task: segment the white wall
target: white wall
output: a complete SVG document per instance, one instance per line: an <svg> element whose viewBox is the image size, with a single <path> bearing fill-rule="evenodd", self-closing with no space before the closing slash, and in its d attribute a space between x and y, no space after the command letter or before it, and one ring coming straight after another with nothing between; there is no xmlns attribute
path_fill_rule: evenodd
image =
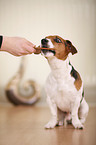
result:
<svg viewBox="0 0 96 145"><path fill-rule="evenodd" d="M56 34L62 36L63 38L71 40L75 46L78 50L79 53L77 55L71 56L71 60L75 67L81 74L85 85L96 85L96 1L94 0L38 0L0 0L0 34L7 36L19 36L24 37L29 40L33 43L39 46L41 38L45 37L47 35L52 35ZM28 64L24 79L28 79L28 78L36 80L42 87L50 71L50 69L45 58L44 58L40 55L36 55L32 54L27 56L28 60ZM15 73L18 69L20 62L21 57L16 57L4 52L0 52L0 96L4 96L4 88L10 79Z"/></svg>

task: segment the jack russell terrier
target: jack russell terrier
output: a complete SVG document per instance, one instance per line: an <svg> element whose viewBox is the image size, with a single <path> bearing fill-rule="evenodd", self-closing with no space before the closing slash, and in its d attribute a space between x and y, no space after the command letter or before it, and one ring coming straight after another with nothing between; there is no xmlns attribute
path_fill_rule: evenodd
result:
<svg viewBox="0 0 96 145"><path fill-rule="evenodd" d="M51 119L45 127L46 128L53 128L57 125L61 125L66 124L67 121L70 120L72 121L72 125L76 128L81 129L83 129L83 123L85 122L89 109L87 102L85 100L84 95L83 84L81 78L79 74L74 68L70 62L68 57L69 53L72 53L73 56L78 51L76 49L69 40L65 40L58 36L49 36L41 40L41 44L40 46L41 50L41 54L42 54L46 57L51 68L51 72L46 82L45 89L47 96L47 100L52 114L52 118Z"/></svg>

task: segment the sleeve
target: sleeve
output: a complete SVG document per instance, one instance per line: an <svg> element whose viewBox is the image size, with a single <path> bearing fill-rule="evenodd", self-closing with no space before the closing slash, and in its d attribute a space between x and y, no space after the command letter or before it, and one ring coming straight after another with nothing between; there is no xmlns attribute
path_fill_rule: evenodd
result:
<svg viewBox="0 0 96 145"><path fill-rule="evenodd" d="M4 37L0 35L0 49L2 44L3 38Z"/></svg>

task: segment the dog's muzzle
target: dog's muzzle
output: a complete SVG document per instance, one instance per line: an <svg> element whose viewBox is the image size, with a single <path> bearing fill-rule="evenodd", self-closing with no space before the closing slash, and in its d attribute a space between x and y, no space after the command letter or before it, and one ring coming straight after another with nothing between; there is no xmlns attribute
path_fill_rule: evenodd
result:
<svg viewBox="0 0 96 145"><path fill-rule="evenodd" d="M45 37L45 39L42 39L41 42L42 46L46 48L47 48L47 45L48 41Z"/></svg>
<svg viewBox="0 0 96 145"><path fill-rule="evenodd" d="M48 42L49 42L46 38L41 40L41 44L43 48L50 48L50 45L49 47ZM54 54L55 56L55 51L53 50L45 49L41 49L41 50L45 56L46 54L46 53L50 52Z"/></svg>

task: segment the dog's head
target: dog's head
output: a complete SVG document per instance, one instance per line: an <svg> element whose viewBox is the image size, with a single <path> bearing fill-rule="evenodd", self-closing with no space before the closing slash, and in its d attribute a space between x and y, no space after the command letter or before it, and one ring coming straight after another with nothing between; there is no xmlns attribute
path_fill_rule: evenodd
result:
<svg viewBox="0 0 96 145"><path fill-rule="evenodd" d="M59 59L65 60L70 52L72 53L72 55L78 52L77 51L76 49L69 40L65 40L62 38L58 36L49 36L45 37L45 38L41 40L41 46L39 47L44 48L50 48L48 49L42 49L41 52L46 58L54 56L58 58Z"/></svg>

